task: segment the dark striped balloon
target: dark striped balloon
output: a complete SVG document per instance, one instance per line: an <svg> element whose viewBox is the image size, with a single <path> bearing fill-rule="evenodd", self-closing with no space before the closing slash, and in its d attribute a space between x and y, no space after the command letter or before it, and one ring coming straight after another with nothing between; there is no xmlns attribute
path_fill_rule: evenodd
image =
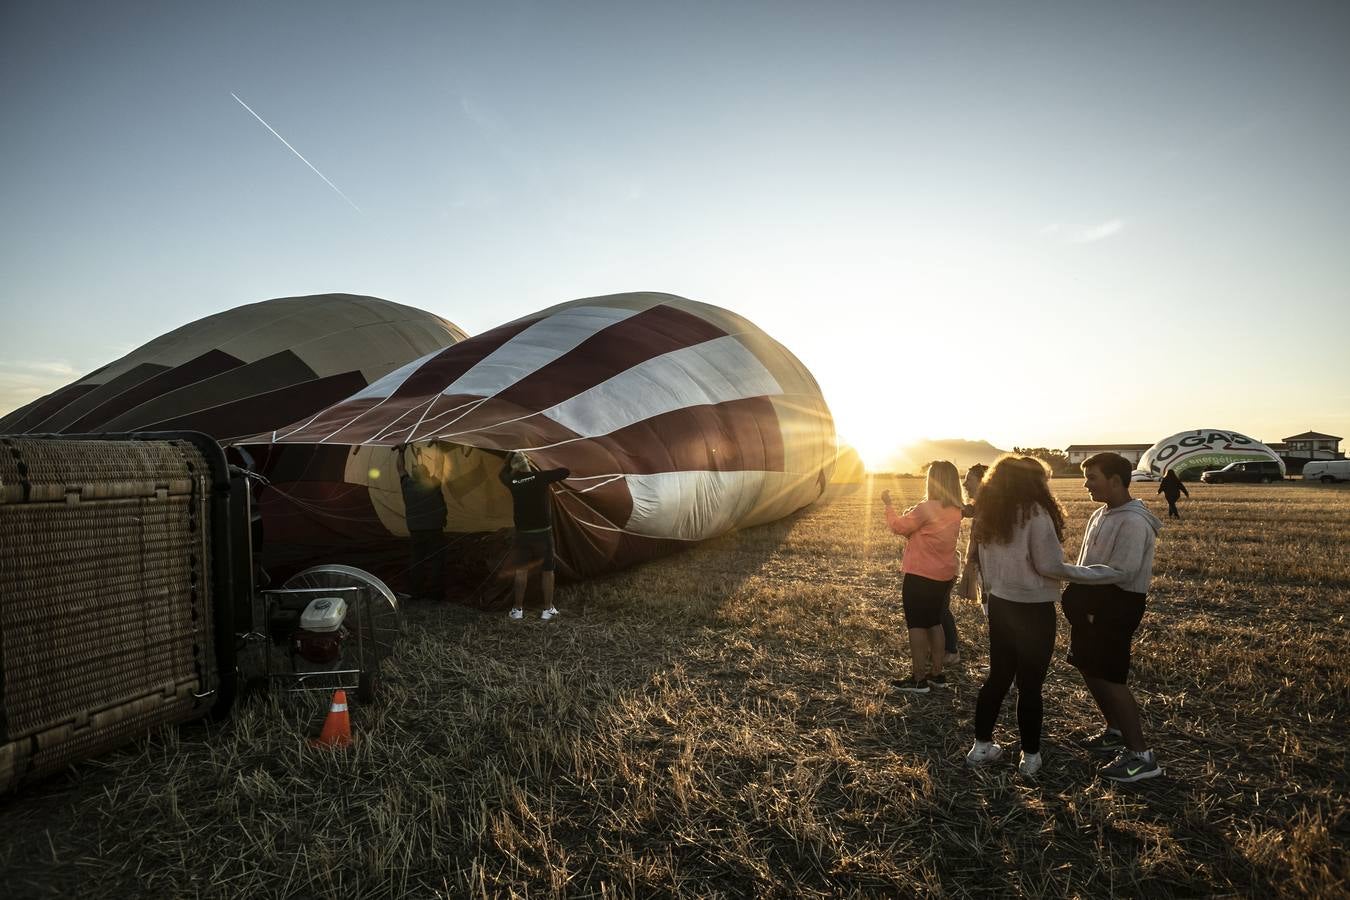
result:
<svg viewBox="0 0 1350 900"><path fill-rule="evenodd" d="M511 525L510 497L496 479L505 451L522 451L540 468L566 467L572 475L554 490L553 503L560 567L573 576L593 575L671 551L740 527L774 521L816 500L828 482L837 449L832 416L812 375L789 351L748 321L730 311L668 294L634 293L575 300L508 323L404 366L330 407L244 441L275 485L265 510L269 543L313 548L313 557L339 545L367 558L407 531L393 465L395 445L411 444L442 482L449 512L448 532L482 533Z"/></svg>
<svg viewBox="0 0 1350 900"><path fill-rule="evenodd" d="M249 304L198 320L161 336L75 382L0 418L0 433L81 433L141 430L198 430L224 441L270 429L314 413L357 392L406 363L464 340L465 334L453 324L424 311L372 297L338 294L273 299Z"/></svg>

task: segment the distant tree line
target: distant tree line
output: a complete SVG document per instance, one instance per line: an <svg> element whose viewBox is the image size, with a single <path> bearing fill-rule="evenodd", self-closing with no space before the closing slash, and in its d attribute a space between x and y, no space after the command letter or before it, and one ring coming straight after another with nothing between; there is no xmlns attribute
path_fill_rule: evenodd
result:
<svg viewBox="0 0 1350 900"><path fill-rule="evenodd" d="M1024 447L1013 447L1013 453L1033 457L1041 460L1049 465L1053 474L1059 476L1070 476L1078 473L1078 468L1070 462L1069 457L1064 451L1041 447L1034 448Z"/></svg>

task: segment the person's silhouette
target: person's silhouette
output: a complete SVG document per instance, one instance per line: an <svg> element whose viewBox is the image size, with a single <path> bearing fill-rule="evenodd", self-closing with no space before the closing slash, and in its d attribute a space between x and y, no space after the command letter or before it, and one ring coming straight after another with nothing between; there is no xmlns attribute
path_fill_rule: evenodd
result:
<svg viewBox="0 0 1350 900"><path fill-rule="evenodd" d="M444 529L447 509L440 482L420 459L414 461L411 471L406 468L404 456L407 446L396 447L396 463L405 509L405 515L410 538L409 592L414 599L444 600L446 591L444 550L446 545Z"/></svg>

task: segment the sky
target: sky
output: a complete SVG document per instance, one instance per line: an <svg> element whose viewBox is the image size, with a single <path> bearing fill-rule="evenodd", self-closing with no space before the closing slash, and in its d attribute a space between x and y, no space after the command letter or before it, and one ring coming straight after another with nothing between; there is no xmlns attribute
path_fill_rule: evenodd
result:
<svg viewBox="0 0 1350 900"><path fill-rule="evenodd" d="M1148 443L1187 428L1230 428L1270 442L1309 429L1350 436L1350 3L1053 3L755 2L99 3L5 0L0 22L0 415L192 320L264 298L331 292L370 294L436 312L472 334L564 300L633 290L665 291L737 310L789 348L816 374L844 438L877 464L893 446L922 437L984 439L1004 448L1100 442Z"/></svg>

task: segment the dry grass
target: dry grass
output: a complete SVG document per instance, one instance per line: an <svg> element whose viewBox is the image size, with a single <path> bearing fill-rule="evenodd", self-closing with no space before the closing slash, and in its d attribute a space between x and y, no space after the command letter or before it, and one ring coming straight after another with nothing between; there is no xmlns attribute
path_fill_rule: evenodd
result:
<svg viewBox="0 0 1350 900"><path fill-rule="evenodd" d="M890 679L907 671L895 569L898 548L864 489L780 523L726 537L673 559L561 591L564 624L517 623L460 609L410 609L407 640L378 705L353 711L360 744L348 753L313 752L303 743L315 706L256 699L223 725L170 730L0 802L0 875L6 896L708 896L1050 896L1345 895L1348 889L1346 614L1350 611L1350 490L1288 484L1196 488L1159 548L1153 599L1137 643L1136 689L1167 776L1136 786L1106 786L1074 741L1094 729L1091 701L1060 655L1047 682L1047 765L1037 781L1020 780L1010 765L975 773L964 768L984 633L978 607L957 605L968 667L950 695L911 698L890 692ZM1074 549L1090 506L1076 482L1061 481ZM875 483L912 498L921 481ZM1010 711L999 733L1015 744Z"/></svg>

